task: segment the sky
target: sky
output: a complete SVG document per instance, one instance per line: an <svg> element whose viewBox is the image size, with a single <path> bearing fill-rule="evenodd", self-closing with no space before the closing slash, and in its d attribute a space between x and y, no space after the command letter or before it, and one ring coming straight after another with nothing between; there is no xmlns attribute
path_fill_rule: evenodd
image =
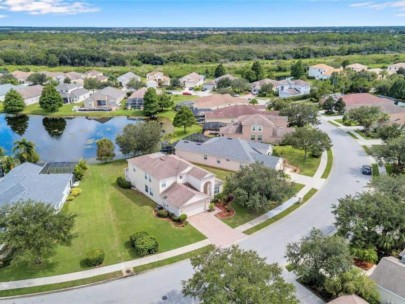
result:
<svg viewBox="0 0 405 304"><path fill-rule="evenodd" d="M405 26L405 0L263 0L114 0L110 1L100 0L0 0L0 26L58 26L81 27L282 27L329 26Z"/></svg>

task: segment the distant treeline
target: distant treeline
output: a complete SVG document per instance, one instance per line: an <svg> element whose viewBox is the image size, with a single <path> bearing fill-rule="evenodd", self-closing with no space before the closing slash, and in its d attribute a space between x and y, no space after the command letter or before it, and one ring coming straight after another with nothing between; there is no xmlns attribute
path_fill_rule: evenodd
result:
<svg viewBox="0 0 405 304"><path fill-rule="evenodd" d="M341 56L359 54L374 54L403 53L405 49L405 28L366 28L362 30L353 28L345 28L341 31L296 32L272 33L248 31L235 31L215 33L207 30L171 30L161 31L157 30L117 31L110 30L93 32L84 31L80 32L60 31L56 33L32 31L18 32L2 29L0 33L0 64L14 65L83 66L118 66L147 64L160 65L167 63L193 63L238 61L262 59L263 60L302 59L324 57L337 55Z"/></svg>

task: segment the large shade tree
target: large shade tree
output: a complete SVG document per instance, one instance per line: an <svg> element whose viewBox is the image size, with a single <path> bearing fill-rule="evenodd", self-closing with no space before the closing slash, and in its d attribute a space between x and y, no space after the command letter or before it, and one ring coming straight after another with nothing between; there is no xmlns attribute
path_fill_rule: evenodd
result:
<svg viewBox="0 0 405 304"><path fill-rule="evenodd" d="M116 143L120 148L121 152L125 155L129 155L133 156L141 154L145 154L155 152L159 149L160 140L161 136L161 127L159 123L154 121L149 122L144 122L136 124L128 124L124 129L121 135L116 136Z"/></svg>
<svg viewBox="0 0 405 304"><path fill-rule="evenodd" d="M63 106L63 98L53 85L49 84L43 88L40 98L39 103L39 104L41 108L47 111L53 112L58 110L59 108Z"/></svg>
<svg viewBox="0 0 405 304"><path fill-rule="evenodd" d="M288 117L288 122L290 126L304 127L306 125L316 125L320 123L317 118L318 110L317 106L309 104L301 103L296 103L284 108L280 111L280 115Z"/></svg>
<svg viewBox="0 0 405 304"><path fill-rule="evenodd" d="M173 122L173 126L178 127L183 127L184 133L186 133L187 129L187 127L191 127L193 125L197 123L197 122L193 113L190 108L184 106L179 109L174 118Z"/></svg>
<svg viewBox="0 0 405 304"><path fill-rule="evenodd" d="M384 112L383 114L378 107L368 106L360 106L360 107L349 110L346 114L346 115L348 119L356 122L363 126L366 133L368 133L373 125L378 122L383 122L387 120L387 116Z"/></svg>
<svg viewBox="0 0 405 304"><path fill-rule="evenodd" d="M191 279L183 282L183 295L190 296L206 303L245 303L266 304L270 303L289 304L299 303L294 294L294 289L293 285L286 283L281 275L281 268L276 264L267 264L265 259L258 256L257 252L251 251L244 251L235 246L230 248L216 249L207 249L202 253L195 257L191 258L191 263L195 271Z"/></svg>
<svg viewBox="0 0 405 304"><path fill-rule="evenodd" d="M392 165L394 173L401 173L404 171L405 163L405 136L400 136L392 139L388 139L384 145L374 146L372 149L372 154L378 159Z"/></svg>
<svg viewBox="0 0 405 304"><path fill-rule="evenodd" d="M7 113L17 113L22 112L25 108L25 103L23 98L22 95L12 88L5 96L4 103L3 101L4 111Z"/></svg>
<svg viewBox="0 0 405 304"><path fill-rule="evenodd" d="M22 262L40 264L46 259L54 255L58 246L70 246L74 237L73 230L75 219L75 215L63 211L55 213L55 209L50 205L38 202L29 201L25 201L0 208L0 227L2 231L0 235L0 243L5 244L12 250L12 262Z"/></svg>

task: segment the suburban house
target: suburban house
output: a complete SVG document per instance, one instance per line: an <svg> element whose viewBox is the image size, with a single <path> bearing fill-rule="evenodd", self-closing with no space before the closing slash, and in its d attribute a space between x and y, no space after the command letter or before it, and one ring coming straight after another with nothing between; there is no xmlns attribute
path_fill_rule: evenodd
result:
<svg viewBox="0 0 405 304"><path fill-rule="evenodd" d="M237 171L243 166L257 162L261 162L265 166L273 169L280 170L284 170L284 161L280 158L272 156L272 146L267 144L252 141L248 141L238 138L215 137L203 143L193 142L185 140L180 140L175 147L175 154L180 157L194 163L232 171Z"/></svg>
<svg viewBox="0 0 405 304"><path fill-rule="evenodd" d="M380 303L401 304L405 304L405 256L401 260L393 256L382 258L378 265L371 275L370 278L376 282L378 290L380 294Z"/></svg>
<svg viewBox="0 0 405 304"><path fill-rule="evenodd" d="M145 94L147 90L147 88L143 87L133 92L129 97L127 103L127 108L130 109L143 109L144 97Z"/></svg>
<svg viewBox="0 0 405 304"><path fill-rule="evenodd" d="M84 107L85 109L115 110L119 108L122 101L126 96L125 92L119 89L111 87L108 87L96 92L84 101Z"/></svg>
<svg viewBox="0 0 405 304"><path fill-rule="evenodd" d="M68 103L76 103L81 102L85 100L90 97L91 93L91 92L85 89L80 85L76 84L73 83L69 84L62 83L57 86L56 89L61 95L65 104Z"/></svg>
<svg viewBox="0 0 405 304"><path fill-rule="evenodd" d="M46 75L46 77L59 83L63 83L65 78L65 77L64 73L60 72L50 72L47 71L43 72L39 72Z"/></svg>
<svg viewBox="0 0 405 304"><path fill-rule="evenodd" d="M195 100L193 105L197 108L206 108L215 109L229 106L233 105L237 105L248 104L248 100L243 98L235 97L234 97L229 94L213 94L213 95L201 97Z"/></svg>
<svg viewBox="0 0 405 304"><path fill-rule="evenodd" d="M154 201L160 206L178 216L184 214L191 216L208 210L210 202L214 195L222 191L222 181L216 179L215 175L192 164L183 159L174 155L166 155L159 152L156 153L128 159L128 167L125 172L126 178L137 190L141 192Z"/></svg>
<svg viewBox="0 0 405 304"><path fill-rule="evenodd" d="M4 101L6 94L12 89L16 90L17 89L20 87L10 84L1 84L0 87L0 100L1 102Z"/></svg>
<svg viewBox="0 0 405 304"><path fill-rule="evenodd" d="M346 66L346 69L349 69L355 72L367 71L368 69L368 67L364 65L358 63L354 63L356 64L353 64Z"/></svg>
<svg viewBox="0 0 405 304"><path fill-rule="evenodd" d="M238 117L237 121L224 127L221 127L219 132L221 136L229 138L242 138L240 139L269 143L276 143L280 142L283 136L294 131L294 128L288 128L288 118L284 116L267 115L263 111L263 114L256 114L246 115Z"/></svg>
<svg viewBox="0 0 405 304"><path fill-rule="evenodd" d="M356 295L352 294L354 295L344 295L337 298L327 303L330 304L369 304L369 303L360 297Z"/></svg>
<svg viewBox="0 0 405 304"><path fill-rule="evenodd" d="M0 207L9 204L13 204L21 201L32 200L38 202L42 202L53 206L56 210L60 210L68 197L73 181L73 174L51 174L47 172L42 172L45 166L29 163L24 163L14 168L0 180Z"/></svg>
<svg viewBox="0 0 405 304"><path fill-rule="evenodd" d="M332 67L325 64L318 64L309 67L308 76L317 79L326 80L324 79L329 79L332 75L334 73L339 73L343 70L340 68L337 69Z"/></svg>
<svg viewBox="0 0 405 304"><path fill-rule="evenodd" d="M311 86L308 82L301 80L294 80L289 79L280 81L277 87L278 93L280 98L285 98L301 96L306 95L310 93Z"/></svg>
<svg viewBox="0 0 405 304"><path fill-rule="evenodd" d="M159 83L157 81L153 80L148 80L146 83L146 87L149 88L153 88L157 89L159 87Z"/></svg>
<svg viewBox="0 0 405 304"><path fill-rule="evenodd" d="M205 77L203 75L199 75L198 73L193 72L179 79L180 82L182 86L186 88L195 87L201 86L204 82Z"/></svg>
<svg viewBox="0 0 405 304"><path fill-rule="evenodd" d="M128 84L128 83L134 79L139 82L141 81L141 77L137 75L132 72L129 72L117 77L117 80L124 89L126 89Z"/></svg>
<svg viewBox="0 0 405 304"><path fill-rule="evenodd" d="M388 66L387 70L388 74L393 74L397 73L400 68L401 68L405 69L405 63L398 63Z"/></svg>
<svg viewBox="0 0 405 304"><path fill-rule="evenodd" d="M15 71L11 73L19 82L19 83L24 84L28 84L28 77L33 73L31 72Z"/></svg>
<svg viewBox="0 0 405 304"><path fill-rule="evenodd" d="M150 85L153 83L149 81L153 81L156 82L158 86L168 86L170 85L170 81L171 79L163 74L162 72L154 71L155 72L151 72L146 75L147 85L147 87L155 87L153 86L148 86L148 84Z"/></svg>
<svg viewBox="0 0 405 304"><path fill-rule="evenodd" d="M263 79L252 83L251 84L251 90L252 94L256 95L259 94L260 91L262 86L267 84L271 84L273 87L273 91L278 91L279 81L270 79Z"/></svg>
<svg viewBox="0 0 405 304"><path fill-rule="evenodd" d="M231 123L236 122L238 117L245 115L259 114L272 115L278 115L278 112L274 111L265 111L265 107L257 105L251 105L245 104L247 105L236 105L220 108L208 113L206 113L205 118L205 122L216 122Z"/></svg>
<svg viewBox="0 0 405 304"><path fill-rule="evenodd" d="M39 85L36 85L32 86L27 86L21 87L17 89L17 92L21 94L27 106L35 103L38 103L43 89L43 86Z"/></svg>
<svg viewBox="0 0 405 304"><path fill-rule="evenodd" d="M65 73L65 78L69 78L71 82L71 83L75 83L79 85L83 85L84 84L84 80L85 76L83 74L76 72L69 72Z"/></svg>
<svg viewBox="0 0 405 304"><path fill-rule="evenodd" d="M206 91L211 91L215 89L216 85L216 84L215 80L208 80L203 83L203 90Z"/></svg>
<svg viewBox="0 0 405 304"><path fill-rule="evenodd" d="M236 79L237 78L229 74L224 74L226 75L223 75L219 77L218 76L215 80L215 84L218 84L219 81L223 79L228 78L230 81L231 79L231 81Z"/></svg>
<svg viewBox="0 0 405 304"><path fill-rule="evenodd" d="M95 70L91 70L84 73L84 78L88 78L88 79L92 78L96 78L100 76L103 76L103 73Z"/></svg>

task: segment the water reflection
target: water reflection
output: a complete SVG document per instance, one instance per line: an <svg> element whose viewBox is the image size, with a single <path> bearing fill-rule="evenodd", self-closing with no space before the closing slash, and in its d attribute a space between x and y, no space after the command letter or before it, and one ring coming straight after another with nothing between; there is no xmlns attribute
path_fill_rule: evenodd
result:
<svg viewBox="0 0 405 304"><path fill-rule="evenodd" d="M47 131L50 137L59 138L63 133L66 127L66 121L64 118L44 117L42 122L45 130Z"/></svg>
<svg viewBox="0 0 405 304"><path fill-rule="evenodd" d="M29 123L29 117L26 115L7 115L5 118L8 126L10 127L12 131L21 136L23 136L25 133L28 127Z"/></svg>
<svg viewBox="0 0 405 304"><path fill-rule="evenodd" d="M7 154L11 154L13 142L24 137L35 143L38 152L42 161L76 161L82 158L91 159L95 159L96 155L96 140L106 137L115 143L115 136L122 132L123 128L130 123L137 123L139 120L128 119L127 117L118 117L102 119L89 119L85 117L78 117L69 119L59 118L47 118L40 116L27 116L24 118L15 118L10 120L8 116L0 114L0 145L5 149ZM116 159L124 157L116 146Z"/></svg>

